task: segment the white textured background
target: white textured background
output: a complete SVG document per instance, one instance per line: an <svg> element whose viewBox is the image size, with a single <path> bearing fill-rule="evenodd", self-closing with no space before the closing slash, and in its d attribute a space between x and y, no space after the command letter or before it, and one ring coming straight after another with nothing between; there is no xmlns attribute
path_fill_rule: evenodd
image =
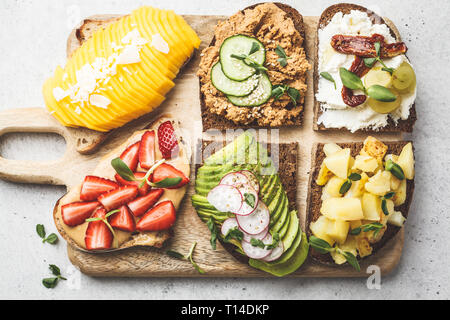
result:
<svg viewBox="0 0 450 320"><path fill-rule="evenodd" d="M419 89L417 101L418 118L413 135L416 151L416 187L414 200L406 228L405 248L399 267L390 275L382 279L381 290L367 290L365 279L119 279L95 279L76 273L80 286L62 282L53 290L43 288L41 279L49 275L48 263L58 264L65 274L73 271L66 255L66 245L63 240L57 245L42 244L35 232L35 224L44 223L48 233L56 231L52 222L51 210L55 202L65 191L63 187L17 184L0 180L0 298L53 299L57 298L82 299L196 299L219 298L225 299L242 298L261 299L344 298L353 299L450 298L450 191L449 177L450 165L450 142L448 138L450 122L450 71L449 23L450 0L433 1L379 0L375 1L356 1L393 20L409 47L408 55L415 66ZM246 6L259 1L218 0L137 1L85 0L0 0L0 109L42 106L41 85L57 64L64 64L66 39L72 27L85 16L102 13L126 13L143 4L173 9L179 14L210 14L229 15ZM46 160L59 158L64 152L64 139L56 135L38 134L9 134L0 138L0 153L3 157L15 159ZM297 0L284 2L292 5L304 15L318 15L328 6L337 1L323 1Z"/></svg>

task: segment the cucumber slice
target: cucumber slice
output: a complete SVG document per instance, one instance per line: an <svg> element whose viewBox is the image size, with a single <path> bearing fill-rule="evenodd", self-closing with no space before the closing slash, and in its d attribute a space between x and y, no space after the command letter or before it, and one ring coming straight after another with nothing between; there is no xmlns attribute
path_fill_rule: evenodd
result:
<svg viewBox="0 0 450 320"><path fill-rule="evenodd" d="M257 86L259 82L260 74L255 74L250 77L244 81L235 81L230 79L223 73L220 61L213 66L211 73L211 80L214 87L223 93L227 95L237 96L240 97L249 95Z"/></svg>
<svg viewBox="0 0 450 320"><path fill-rule="evenodd" d="M272 91L272 85L266 73L261 73L261 77L259 78L259 82L257 87L248 95L243 97L239 97L228 95L227 96L230 102L237 106L249 107L258 106L266 102L270 99Z"/></svg>
<svg viewBox="0 0 450 320"><path fill-rule="evenodd" d="M243 35L234 35L224 40L220 49L220 60L223 72L229 79L237 81L242 81L247 79L257 72L255 69L247 65L244 61L231 57L232 54L239 55L249 55L253 43L256 42L259 46L259 50L249 56L254 61L262 65L265 61L265 49L263 44L255 38Z"/></svg>

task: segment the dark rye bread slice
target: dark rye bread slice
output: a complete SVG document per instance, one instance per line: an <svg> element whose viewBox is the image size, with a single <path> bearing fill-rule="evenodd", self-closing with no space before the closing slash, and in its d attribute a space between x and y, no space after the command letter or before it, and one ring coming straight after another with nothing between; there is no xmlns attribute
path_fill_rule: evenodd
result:
<svg viewBox="0 0 450 320"><path fill-rule="evenodd" d="M199 90L200 99L203 130L204 131L211 129L217 129L219 130L241 128L261 128L255 121L247 125L236 124L232 121L225 118L224 117L210 112L206 106L203 93ZM302 37L305 40L305 27L303 21L303 16L295 9L288 5L276 2L275 5L287 13L288 17L292 19L295 27ZM294 118L292 126L299 126L302 124L302 120L305 104L303 104L303 109L298 116ZM252 9L263 3L258 3L241 10L241 12L248 9ZM209 45L210 46L214 46L216 40L214 36ZM200 86L201 88L201 83L199 79Z"/></svg>
<svg viewBox="0 0 450 320"><path fill-rule="evenodd" d="M315 62L313 79L314 81L314 93L316 94L318 90L319 75L318 68L318 31L326 26L331 20L336 13L341 12L344 14L348 14L353 10L365 11L374 24L387 24L391 34L396 40L400 41L401 37L397 29L391 21L386 22L382 17L364 7L354 4L341 3L328 7L320 16L316 32L315 49ZM388 125L376 131L377 132L412 132L414 124L417 118L416 112L415 103L411 106L409 119L403 120L399 120L396 126L393 120L389 117ZM327 128L322 124L318 125L317 121L322 113L320 102L316 100L314 94L314 118L313 127L315 131L319 130L323 131L327 130L332 131L345 131L348 129L342 128ZM357 131L368 132L375 132L371 129L363 129Z"/></svg>
<svg viewBox="0 0 450 320"><path fill-rule="evenodd" d="M321 198L322 192L322 186L317 185L316 180L318 176L321 165L326 156L323 151L324 143L318 143L313 146L312 155L312 170L310 175L306 222L306 231L309 237L312 235L310 228L310 223L316 221L321 215L320 210L322 202ZM390 240L394 237L401 228L388 224L384 235L380 241L371 245L373 248L372 256ZM407 180L407 192L406 200L404 204L395 208L397 212L399 210L406 219L407 217L412 200L414 191L414 180ZM382 142L388 146L387 154L394 154L399 155L403 147L411 141L400 141L396 142ZM310 250L310 254L313 259L322 263L336 265L329 254L320 254L313 250ZM353 157L358 154L363 146L363 142L356 142L352 143L336 143L343 148L350 148Z"/></svg>
<svg viewBox="0 0 450 320"><path fill-rule="evenodd" d="M297 162L298 148L298 143L284 143L278 144L279 155L278 172L281 182L286 191L289 202L289 210L296 210L297 206L296 196L297 192L297 172L298 166ZM236 247L234 245L224 242L219 239L223 247L235 258L239 261L247 264L249 259L235 251ZM224 141L217 142L204 140L199 142L196 149L197 153L196 159L202 159L198 155L203 153L206 147L213 143L219 143L219 147L215 148L215 150L219 150L223 146L228 144ZM269 157L271 154L272 144L267 144L265 147L267 148ZM197 175L197 171L203 164L197 164L195 170L195 175Z"/></svg>

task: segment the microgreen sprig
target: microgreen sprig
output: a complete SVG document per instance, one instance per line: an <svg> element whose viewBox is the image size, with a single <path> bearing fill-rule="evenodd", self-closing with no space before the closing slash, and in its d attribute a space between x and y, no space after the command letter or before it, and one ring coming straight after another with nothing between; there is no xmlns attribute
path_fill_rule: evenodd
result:
<svg viewBox="0 0 450 320"><path fill-rule="evenodd" d="M335 91L337 88L336 83L334 79L330 73L326 72L321 72L320 75L325 79L333 83L334 85Z"/></svg>
<svg viewBox="0 0 450 320"><path fill-rule="evenodd" d="M374 222L376 223L371 223L362 225L356 228L350 230L349 234L352 235L358 235L362 232L361 231L365 232L374 231L374 234L372 234L376 237L377 235L384 226L380 223L378 222Z"/></svg>
<svg viewBox="0 0 450 320"><path fill-rule="evenodd" d="M115 238L115 234L114 230L108 221L108 217L120 211L118 208L107 213L106 214L104 217L96 217L88 218L85 220L86 222L103 221L110 230L113 235L114 239Z"/></svg>
<svg viewBox="0 0 450 320"><path fill-rule="evenodd" d="M204 274L206 272L194 261L193 256L194 250L197 244L196 240L192 245L187 256L184 255L174 250L170 250L166 251L166 254L174 258L182 260L187 260L191 262L191 263L194 267L200 274Z"/></svg>
<svg viewBox="0 0 450 320"><path fill-rule="evenodd" d="M217 241L218 232L216 226L212 217L211 216L207 222L206 221L207 226L211 233L210 243L213 250L216 250L216 239Z"/></svg>
<svg viewBox="0 0 450 320"><path fill-rule="evenodd" d="M267 68L257 62L252 58L249 56L256 52L260 49L260 45L256 42L252 42L252 46L249 52L249 54L232 54L230 55L231 57L242 61L247 65L255 69L259 72L263 71L267 71Z"/></svg>
<svg viewBox="0 0 450 320"><path fill-rule="evenodd" d="M368 96L376 100L384 102L391 102L397 99L396 95L386 88L380 85L373 85L368 88L364 86L360 77L354 73L350 71L345 68L341 67L339 70L341 80L344 86L352 90L361 90Z"/></svg>
<svg viewBox="0 0 450 320"><path fill-rule="evenodd" d="M381 59L380 57L381 51L381 43L379 42L375 42L374 46L376 51L376 57L364 58L364 63L368 68L372 68L374 64L378 61L383 66L382 70L385 71L389 72L392 75L395 69L387 67Z"/></svg>
<svg viewBox="0 0 450 320"><path fill-rule="evenodd" d="M385 170L390 171L397 179L401 180L405 179L405 175L402 168L397 164L390 159L386 161L385 166Z"/></svg>
<svg viewBox="0 0 450 320"><path fill-rule="evenodd" d="M287 60L292 59L291 57L287 56L285 50L279 45L276 46L275 52L279 57L277 60L280 64L283 68L284 67L288 64Z"/></svg>
<svg viewBox="0 0 450 320"><path fill-rule="evenodd" d="M50 264L49 267L52 273L55 277L48 278L44 278L42 281L42 284L47 288L54 288L57 284L58 280L67 280L65 277L61 276L60 268L57 266L53 264Z"/></svg>
<svg viewBox="0 0 450 320"><path fill-rule="evenodd" d="M384 195L381 199L381 206L382 210L385 215L389 215L389 211L387 207L387 199L391 199L395 194L394 192L388 192L388 193Z"/></svg>
<svg viewBox="0 0 450 320"><path fill-rule="evenodd" d="M237 227L233 228L231 228L224 237L224 239L227 243L228 242L232 239L235 239L239 241L242 241L244 235L242 231Z"/></svg>
<svg viewBox="0 0 450 320"><path fill-rule="evenodd" d="M49 234L46 238L45 226L41 224L37 224L36 227L36 231L38 235L42 238L42 242L44 243L46 242L52 244L56 244L58 241L58 236L54 233Z"/></svg>
<svg viewBox="0 0 450 320"><path fill-rule="evenodd" d="M336 252L342 255L350 265L358 271L361 271L360 266L354 254L348 251L345 251L336 246L334 247L330 246L330 244L326 241L321 239L314 236L310 236L309 243L311 247L321 254L331 253L332 252Z"/></svg>
<svg viewBox="0 0 450 320"><path fill-rule="evenodd" d="M273 97L276 102L283 94L287 93L287 94L293 103L295 105L296 105L298 100L300 97L300 92L296 89L287 85L283 84L273 85L271 97Z"/></svg>
<svg viewBox="0 0 450 320"><path fill-rule="evenodd" d="M339 190L339 193L343 195L344 194L351 188L353 180L354 181L358 181L361 179L361 175L357 173L351 173L348 177L346 181L342 184Z"/></svg>
<svg viewBox="0 0 450 320"><path fill-rule="evenodd" d="M280 240L280 237L278 233L276 231L272 236L272 243L267 245L261 240L259 239L251 238L251 240L250 242L252 246L257 247L268 250L275 248L278 244Z"/></svg>

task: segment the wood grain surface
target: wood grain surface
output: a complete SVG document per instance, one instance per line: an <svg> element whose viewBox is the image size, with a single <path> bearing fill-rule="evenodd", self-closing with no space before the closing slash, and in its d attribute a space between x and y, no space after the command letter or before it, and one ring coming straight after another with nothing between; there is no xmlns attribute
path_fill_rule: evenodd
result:
<svg viewBox="0 0 450 320"><path fill-rule="evenodd" d="M176 85L163 104L156 111L111 132L108 138L94 154L84 155L77 151L76 129L62 127L44 108L17 109L0 112L0 135L10 132L53 132L61 135L66 139L67 149L62 159L49 162L40 162L9 160L0 158L0 178L18 182L66 185L68 189L77 184L94 169L99 159L115 146L127 139L134 131L145 127L149 122L160 114L168 112L181 121L181 127L184 132L184 138L190 140L192 146L202 136L199 98L198 93L198 79L195 74L200 60L198 53L185 68L175 81ZM174 228L174 236L163 249L147 248L133 248L111 253L95 254L83 252L68 246L68 255L72 263L84 273L93 276L166 277L271 277L266 273L252 268L235 260L218 244L217 250L213 251L209 243L210 234L205 224L200 221L189 199L194 192L194 163L191 168L191 184L177 214L177 221ZM298 182L297 203L301 223L304 227L309 175L311 164L311 148L315 142L339 142L362 141L367 137L364 133L352 134L348 133L318 132L313 131L313 79L311 70L308 75L308 94L306 98L303 127L283 128L276 132L279 137L279 142L299 142L297 184ZM362 261L361 272L357 272L350 267L324 266L308 261L290 277L366 277L365 269L370 265L378 265L383 276L393 270L400 260L405 233L401 230L396 237L375 255ZM202 40L201 50L210 42L216 22L225 17L213 16L183 16L194 29ZM207 272L203 276L194 270L189 262L181 261L169 257L163 252L169 248L181 252L187 252L194 240L198 242L194 257L197 263ZM314 39L318 17L305 17L307 58L314 64ZM402 133L378 133L373 135L384 141L402 140ZM76 43L73 32L68 41L69 51ZM112 15L95 16L96 19L107 19ZM209 133L204 133L202 137L210 137ZM53 208L49 208L48 213L51 216Z"/></svg>

